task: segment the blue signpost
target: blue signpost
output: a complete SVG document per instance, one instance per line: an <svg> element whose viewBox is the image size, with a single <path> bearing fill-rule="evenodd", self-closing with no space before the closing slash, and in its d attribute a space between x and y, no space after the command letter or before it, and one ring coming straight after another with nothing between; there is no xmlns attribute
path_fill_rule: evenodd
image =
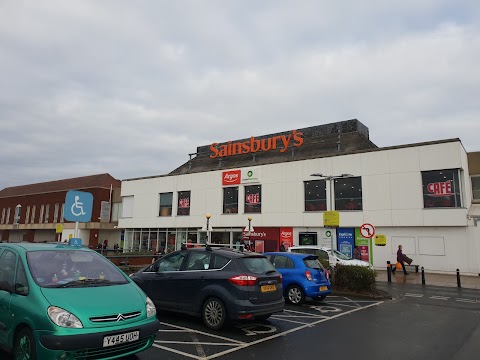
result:
<svg viewBox="0 0 480 360"><path fill-rule="evenodd" d="M78 222L91 222L93 203L93 195L88 192L84 192L73 190L67 192L65 202L64 218L69 221L75 221L75 232L74 237L78 239Z"/></svg>

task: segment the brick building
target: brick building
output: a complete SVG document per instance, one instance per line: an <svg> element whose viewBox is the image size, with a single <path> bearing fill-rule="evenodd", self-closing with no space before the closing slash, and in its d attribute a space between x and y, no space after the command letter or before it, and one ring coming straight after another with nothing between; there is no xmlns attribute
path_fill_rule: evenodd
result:
<svg viewBox="0 0 480 360"><path fill-rule="evenodd" d="M64 206L66 194L69 190L76 190L90 192L94 197L91 222L79 224L79 232L83 242L91 247L96 247L98 243L108 240L110 248L116 243L120 245L121 233L117 228L118 216L121 205L120 191L121 181L114 178L108 174L98 174L89 176L25 185L6 188L0 191L0 237L2 241L15 242L25 241L32 242L39 242L60 240L64 241L73 236L75 223L64 220Z"/></svg>

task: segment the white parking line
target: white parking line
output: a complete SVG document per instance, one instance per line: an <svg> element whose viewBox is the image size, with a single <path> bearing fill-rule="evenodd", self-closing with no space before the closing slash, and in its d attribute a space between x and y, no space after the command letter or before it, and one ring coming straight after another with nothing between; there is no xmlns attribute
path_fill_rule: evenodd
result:
<svg viewBox="0 0 480 360"><path fill-rule="evenodd" d="M321 315L320 315L313 313L304 312L291 310L284 310L284 314L285 312L297 314L301 314L305 316L308 315L308 317L327 318L329 318L325 316Z"/></svg>
<svg viewBox="0 0 480 360"><path fill-rule="evenodd" d="M175 328L186 330L189 332L193 331L199 334L205 335L207 336L216 338L243 345L245 343L241 341L239 341L221 336L205 332L193 329L183 327L176 325L171 324L162 322L159 322L163 325L169 326Z"/></svg>
<svg viewBox="0 0 480 360"><path fill-rule="evenodd" d="M348 304L348 305L346 304L334 302L330 302L327 304L332 305L343 306L353 308L357 308L360 306L356 305L352 305Z"/></svg>
<svg viewBox="0 0 480 360"><path fill-rule="evenodd" d="M157 348L175 353L181 355L192 358L197 360L201 360L206 359L208 358L196 356L188 353L184 352L171 348L160 345L153 343L155 344L151 345Z"/></svg>
<svg viewBox="0 0 480 360"><path fill-rule="evenodd" d="M233 352L239 350L270 340L307 328L321 323L327 321L355 312L375 306L377 306L383 303L383 301L379 301L381 302L374 303L363 307L350 310L327 318L321 319L310 324L308 324L276 334L248 343L244 343L244 344L234 349L230 349L204 358L204 360L208 360L216 358Z"/></svg>
<svg viewBox="0 0 480 360"><path fill-rule="evenodd" d="M276 316L272 316L272 320L273 319L281 321L283 321L299 324L305 325L310 323L308 323L302 322L288 319L284 318L286 317Z"/></svg>
<svg viewBox="0 0 480 360"><path fill-rule="evenodd" d="M430 299L439 300L447 300L451 299L449 297L437 296L431 296Z"/></svg>
<svg viewBox="0 0 480 360"><path fill-rule="evenodd" d="M472 303L476 303L478 301L471 299L462 299L460 298L455 300L458 302Z"/></svg>
<svg viewBox="0 0 480 360"><path fill-rule="evenodd" d="M423 297L423 294L412 294L406 293L405 296L410 297L414 297L419 298Z"/></svg>
<svg viewBox="0 0 480 360"><path fill-rule="evenodd" d="M191 345L198 345L196 344L211 346L239 346L239 344L235 343L218 343L204 342L194 341L190 342L184 341L169 341L155 340L155 343L162 344L172 344Z"/></svg>

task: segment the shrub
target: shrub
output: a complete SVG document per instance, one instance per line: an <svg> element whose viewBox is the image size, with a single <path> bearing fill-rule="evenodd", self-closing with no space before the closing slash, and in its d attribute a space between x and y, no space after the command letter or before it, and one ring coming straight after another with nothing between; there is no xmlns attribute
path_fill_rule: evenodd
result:
<svg viewBox="0 0 480 360"><path fill-rule="evenodd" d="M325 259L318 259L322 265L325 269L329 269L330 265L329 266L329 261Z"/></svg>
<svg viewBox="0 0 480 360"><path fill-rule="evenodd" d="M334 286L336 286L350 290L355 291L370 291L375 289L376 278L376 274L375 270L363 266L359 266L341 265L337 264L335 268Z"/></svg>

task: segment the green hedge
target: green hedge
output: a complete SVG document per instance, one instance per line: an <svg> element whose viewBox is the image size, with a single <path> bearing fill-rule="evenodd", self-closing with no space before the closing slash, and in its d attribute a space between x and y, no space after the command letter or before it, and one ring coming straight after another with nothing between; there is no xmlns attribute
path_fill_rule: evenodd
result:
<svg viewBox="0 0 480 360"><path fill-rule="evenodd" d="M359 266L341 265L337 264L335 268L334 286L336 286L354 291L369 291L375 289L376 278L376 274L375 270L363 266Z"/></svg>

